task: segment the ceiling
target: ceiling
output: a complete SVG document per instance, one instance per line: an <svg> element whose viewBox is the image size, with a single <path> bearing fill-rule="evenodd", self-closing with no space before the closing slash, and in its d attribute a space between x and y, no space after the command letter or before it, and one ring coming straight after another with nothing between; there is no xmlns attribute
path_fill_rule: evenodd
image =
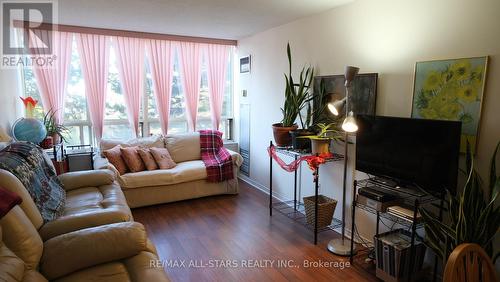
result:
<svg viewBox="0 0 500 282"><path fill-rule="evenodd" d="M58 0L58 12L60 24L74 25L170 34L229 39L240 39L268 29L277 26L314 14L322 12L353 1L354 0L140 0Z"/></svg>

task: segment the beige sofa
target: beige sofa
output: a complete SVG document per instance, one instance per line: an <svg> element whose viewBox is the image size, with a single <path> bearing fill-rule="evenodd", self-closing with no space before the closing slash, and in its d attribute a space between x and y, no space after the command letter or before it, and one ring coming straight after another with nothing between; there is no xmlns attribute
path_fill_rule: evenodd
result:
<svg viewBox="0 0 500 282"><path fill-rule="evenodd" d="M155 147L166 147L172 158L177 164L175 168L164 170L145 171L120 175L114 166L107 161L102 155L96 157L94 164L95 169L109 169L115 172L117 176L117 180L120 185L128 203L131 208L146 206L220 194L238 194L238 188L237 173L244 159L237 153L230 151L233 161L234 179L218 183L207 182L207 175L205 166L201 158L199 133L180 134L163 136L155 136L137 139L126 142L111 141L103 140L100 145L101 152L119 144L125 147L132 146Z"/></svg>
<svg viewBox="0 0 500 282"><path fill-rule="evenodd" d="M155 248L148 240L144 228L140 223L132 222L117 223L83 229L56 236L44 242L28 217L20 207L16 206L0 220L0 281L68 281L76 282L83 281L121 282L126 281L170 281L162 269L155 267L150 263L158 260Z"/></svg>

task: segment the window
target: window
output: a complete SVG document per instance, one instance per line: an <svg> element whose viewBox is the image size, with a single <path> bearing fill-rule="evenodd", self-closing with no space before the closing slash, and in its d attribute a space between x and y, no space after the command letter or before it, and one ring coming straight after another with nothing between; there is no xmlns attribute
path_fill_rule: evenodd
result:
<svg viewBox="0 0 500 282"><path fill-rule="evenodd" d="M133 138L134 134L129 122L126 109L125 99L121 87L119 75L119 64L113 47L111 47L109 54L109 63L105 111L105 117L103 131L103 138L110 139L114 139L127 140Z"/></svg>
<svg viewBox="0 0 500 282"><path fill-rule="evenodd" d="M34 98L34 99L38 101L38 103L33 112L34 117L39 119L43 119L44 115L43 108L42 110L41 104L41 100L40 96L34 75L33 69L26 67L23 68L24 80L24 84L23 82L24 90L24 96L26 97L30 96Z"/></svg>
<svg viewBox="0 0 500 282"><path fill-rule="evenodd" d="M85 85L82 74L80 59L76 47L76 41L73 40L72 45L71 62L70 62L65 101L64 114L64 122L69 130L69 134L67 134L66 142L71 145L82 144L91 144L92 139L92 130L88 112L87 103L85 95Z"/></svg>
<svg viewBox="0 0 500 282"><path fill-rule="evenodd" d="M173 77L169 123L169 133L182 133L188 131L188 125L185 110L185 104L181 78L180 74L179 57L175 52L173 60ZM210 106L207 68L206 59L203 59L201 69L200 95L198 107L197 126L197 130L202 129L208 129L212 127L210 111ZM225 139L230 130L227 120L232 118L232 86L232 56L228 63L226 78L225 96L223 102L223 114L220 129L223 133ZM146 97L148 105L154 105L154 109L150 109L148 116L150 134L157 134L161 133L161 129L155 105L156 101L154 97L154 90L152 84L152 77L148 66L146 69Z"/></svg>
<svg viewBox="0 0 500 282"><path fill-rule="evenodd" d="M78 144L90 144L95 143L85 95L85 86L75 39L73 40L64 111L64 123L69 129L66 142L71 145ZM103 132L103 138L127 140L134 136L128 120L124 97L121 88L117 58L113 47L110 46L108 80L105 110L105 118ZM173 76L171 100L169 123L169 133L180 133L188 131L183 90L179 68L179 60L177 52L174 52L173 65ZM161 134L161 130L151 74L147 60L145 55L145 74L144 96L142 101L140 119L142 126L142 135L147 136L153 134ZM206 59L202 63L202 78L200 84L200 98L199 103L197 129L204 129L211 128L211 122ZM220 129L224 134L225 139L230 129L228 120L232 118L232 80L232 55L227 71L225 96L223 103L223 115ZM24 96L32 96L39 101L39 106L35 110L35 117L42 119L44 114L42 109L40 96L32 68L25 67L23 70Z"/></svg>

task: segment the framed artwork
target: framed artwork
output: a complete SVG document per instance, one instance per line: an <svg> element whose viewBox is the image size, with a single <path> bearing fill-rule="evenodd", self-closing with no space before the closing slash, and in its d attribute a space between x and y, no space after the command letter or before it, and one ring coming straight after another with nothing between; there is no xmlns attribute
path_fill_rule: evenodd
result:
<svg viewBox="0 0 500 282"><path fill-rule="evenodd" d="M480 57L417 62L415 66L414 88L413 93L412 117L415 118L449 120L462 121L461 147L461 152L465 152L467 140L470 143L472 152L475 152L479 130L482 103L486 77L488 56Z"/></svg>
<svg viewBox="0 0 500 282"><path fill-rule="evenodd" d="M349 108L353 111L355 115L363 114L370 115L375 115L376 111L377 83L378 77L378 73L369 73L365 74L358 74L353 81L349 99ZM314 97L321 97L322 101L320 104L316 98L313 104L313 110L317 112L319 105L325 105L330 101L342 100L346 96L345 79L344 75L331 75L329 76L316 76L314 79ZM329 110L324 110L319 118L319 122L330 122L337 119ZM339 116L345 115L345 112L340 112Z"/></svg>
<svg viewBox="0 0 500 282"><path fill-rule="evenodd" d="M240 58L240 73L249 73L251 69L251 56L249 55Z"/></svg>

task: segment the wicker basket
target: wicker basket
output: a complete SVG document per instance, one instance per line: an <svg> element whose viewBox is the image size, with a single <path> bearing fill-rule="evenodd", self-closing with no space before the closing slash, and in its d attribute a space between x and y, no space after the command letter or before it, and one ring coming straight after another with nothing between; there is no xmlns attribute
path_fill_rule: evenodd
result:
<svg viewBox="0 0 500 282"><path fill-rule="evenodd" d="M333 217L334 212L337 204L337 201L323 195L318 195L318 228L322 228L327 226L331 224ZM307 223L312 226L314 226L315 218L315 196L303 197L305 209Z"/></svg>

